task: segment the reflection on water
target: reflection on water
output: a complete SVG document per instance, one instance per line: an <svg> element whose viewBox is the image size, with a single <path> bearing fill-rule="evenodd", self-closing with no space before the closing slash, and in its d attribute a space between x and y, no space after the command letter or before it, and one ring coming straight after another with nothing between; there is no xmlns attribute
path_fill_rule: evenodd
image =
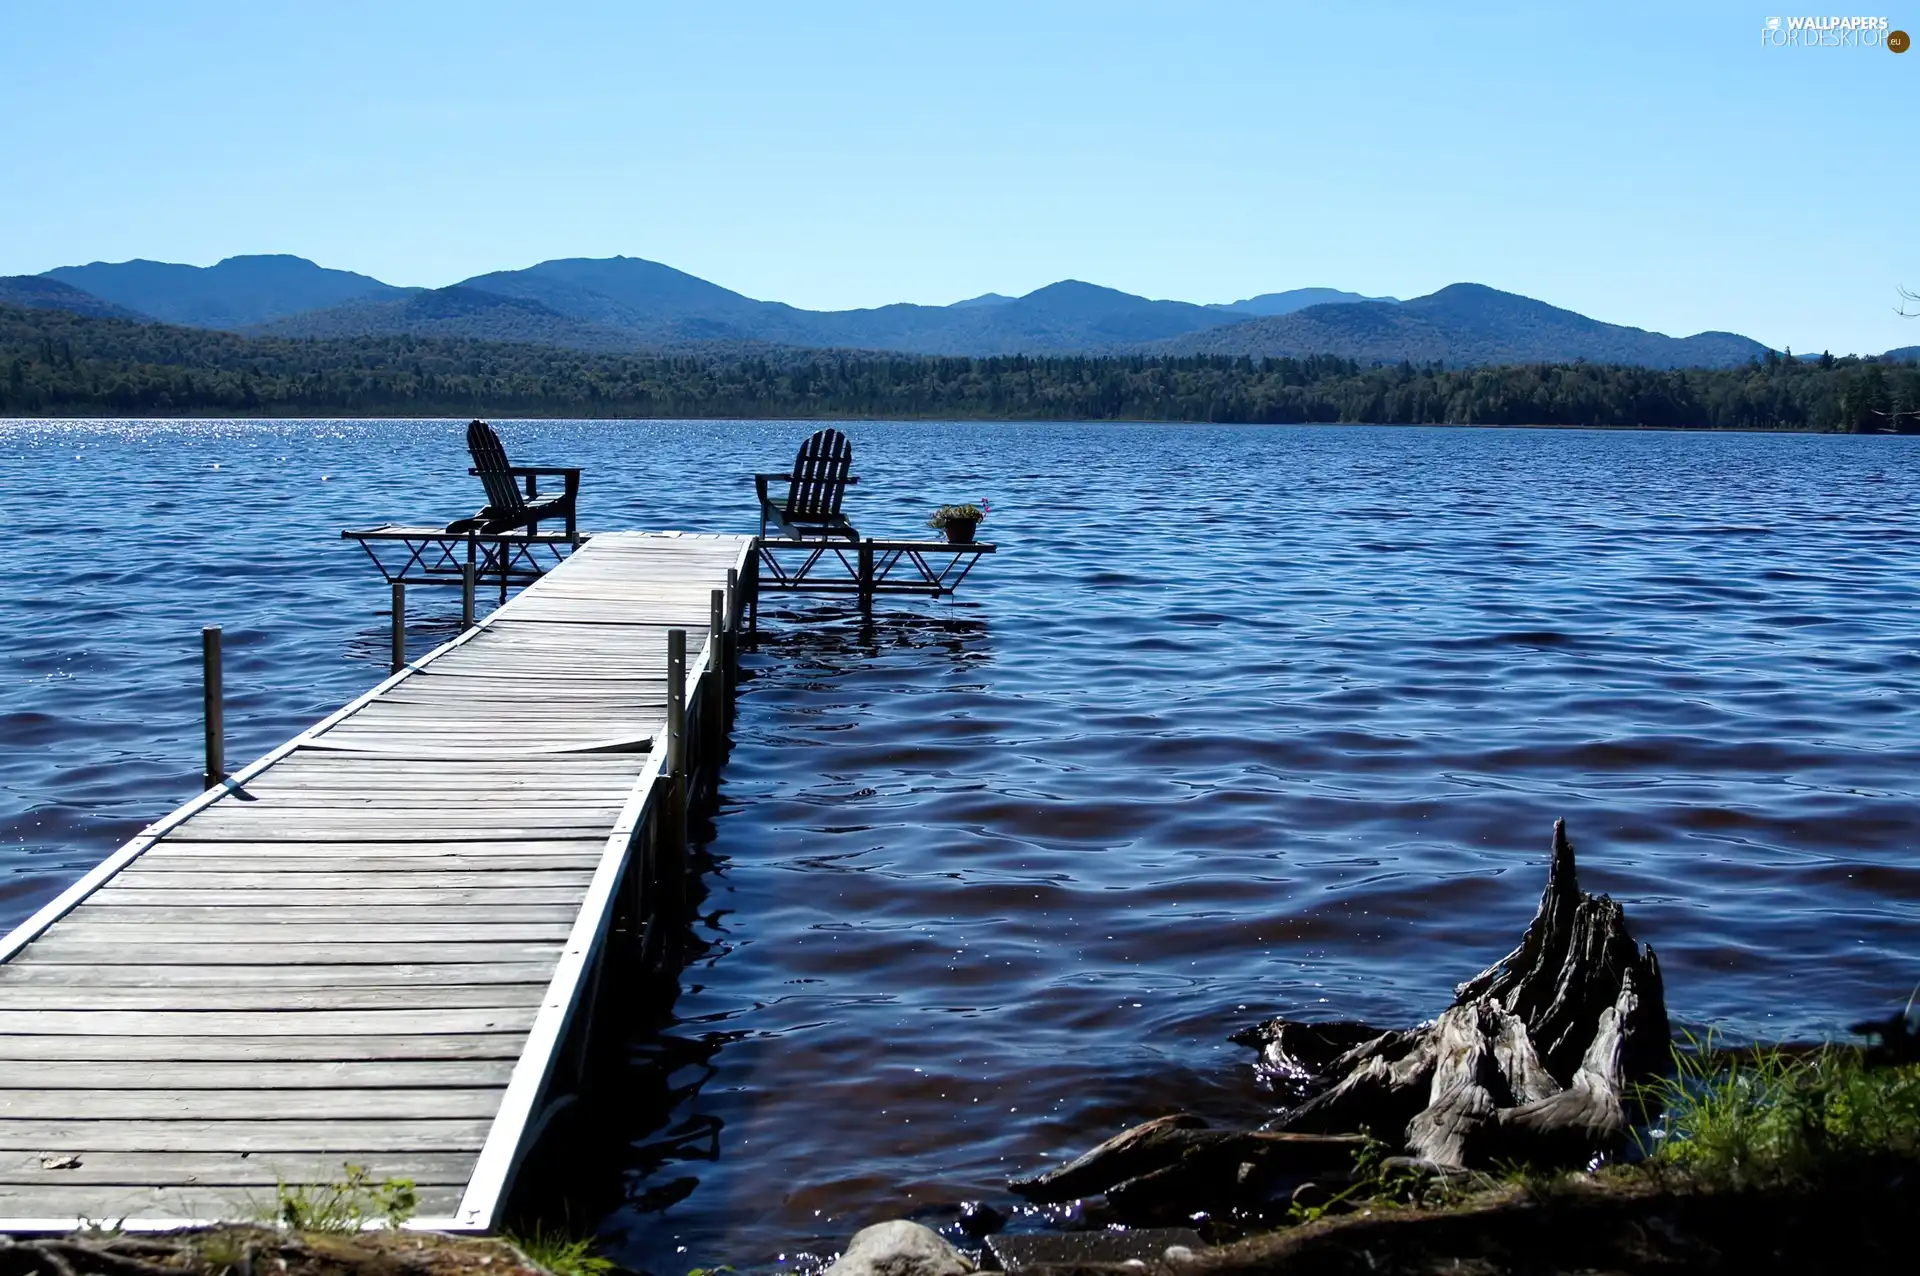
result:
<svg viewBox="0 0 1920 1276"><path fill-rule="evenodd" d="M1258 1114L1263 1099L1229 1031L1274 1012L1411 1022L1504 950L1532 911L1553 817L1568 818L1587 884L1625 900L1636 930L1660 950L1676 1017L1736 1035L1818 1037L1893 1006L1920 976L1920 855L1915 848L1918 440L1524 431L857 423L856 522L875 534L910 534L935 503L989 496L998 544L956 601L883 602L870 628L842 606L769 597L741 696L733 753L708 829L695 958L668 1013L627 1032L623 1079L554 1183L623 1261L665 1275L832 1249L862 1222L918 1210L938 1222L972 1199L1007 1205L1002 1181L1176 1104L1232 1120ZM0 920L16 921L195 784L199 625L226 625L234 761L255 756L379 679L387 657L384 587L335 536L347 524L471 514L458 422L0 425L0 502L28 512L25 561L0 597L7 674L0 705ZM583 526L748 529L755 525L750 473L790 453L803 423L551 423L504 425L514 455L584 465ZM423 652L458 614L454 592L413 591L410 649Z"/></svg>

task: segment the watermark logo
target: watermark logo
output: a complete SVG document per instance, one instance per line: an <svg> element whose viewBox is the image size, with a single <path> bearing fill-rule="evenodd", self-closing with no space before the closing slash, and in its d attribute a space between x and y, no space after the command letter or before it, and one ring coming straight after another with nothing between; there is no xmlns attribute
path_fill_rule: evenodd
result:
<svg viewBox="0 0 1920 1276"><path fill-rule="evenodd" d="M1892 30L1889 18L1882 16L1834 16L1818 17L1769 17L1765 19L1761 33L1763 47L1840 48L1875 48L1883 45L1896 53L1905 52L1911 43L1905 31Z"/></svg>

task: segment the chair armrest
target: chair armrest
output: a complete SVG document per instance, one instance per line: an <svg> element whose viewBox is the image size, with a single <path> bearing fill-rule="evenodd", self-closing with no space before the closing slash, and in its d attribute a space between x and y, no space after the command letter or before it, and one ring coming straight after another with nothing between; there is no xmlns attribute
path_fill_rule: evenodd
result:
<svg viewBox="0 0 1920 1276"><path fill-rule="evenodd" d="M582 467L535 467L509 466L505 472L514 475L523 475L532 474L537 476L570 475L578 475L583 472ZM469 467L468 474L477 477L482 471L475 467Z"/></svg>
<svg viewBox="0 0 1920 1276"><path fill-rule="evenodd" d="M768 482L773 481L782 481L791 482L791 476L787 474L754 474L757 496L764 506L774 504L768 490Z"/></svg>
<svg viewBox="0 0 1920 1276"><path fill-rule="evenodd" d="M762 486L769 481L780 481L791 482L792 476L790 472L781 472L777 473L755 473L754 478L757 485ZM858 476L849 476L844 480L848 485L857 484L859 480Z"/></svg>

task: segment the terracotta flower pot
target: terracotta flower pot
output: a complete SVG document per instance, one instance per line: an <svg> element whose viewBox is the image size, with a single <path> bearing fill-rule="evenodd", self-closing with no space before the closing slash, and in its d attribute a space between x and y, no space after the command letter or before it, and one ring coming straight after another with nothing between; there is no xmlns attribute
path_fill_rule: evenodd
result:
<svg viewBox="0 0 1920 1276"><path fill-rule="evenodd" d="M949 520L943 526L947 541L954 544L970 544L974 542L978 520Z"/></svg>

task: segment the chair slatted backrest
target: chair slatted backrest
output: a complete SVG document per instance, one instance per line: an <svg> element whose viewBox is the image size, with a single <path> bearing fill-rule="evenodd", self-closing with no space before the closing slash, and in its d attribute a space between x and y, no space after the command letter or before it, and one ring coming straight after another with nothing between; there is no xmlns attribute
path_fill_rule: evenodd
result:
<svg viewBox="0 0 1920 1276"><path fill-rule="evenodd" d="M795 461L786 512L789 519L823 519L839 514L851 465L852 449L844 435L838 430L829 429L815 433L802 444Z"/></svg>
<svg viewBox="0 0 1920 1276"><path fill-rule="evenodd" d="M498 436L484 421L473 420L468 427L467 439L475 470L482 481L494 517L511 516L525 509L522 496L510 471L510 464Z"/></svg>

